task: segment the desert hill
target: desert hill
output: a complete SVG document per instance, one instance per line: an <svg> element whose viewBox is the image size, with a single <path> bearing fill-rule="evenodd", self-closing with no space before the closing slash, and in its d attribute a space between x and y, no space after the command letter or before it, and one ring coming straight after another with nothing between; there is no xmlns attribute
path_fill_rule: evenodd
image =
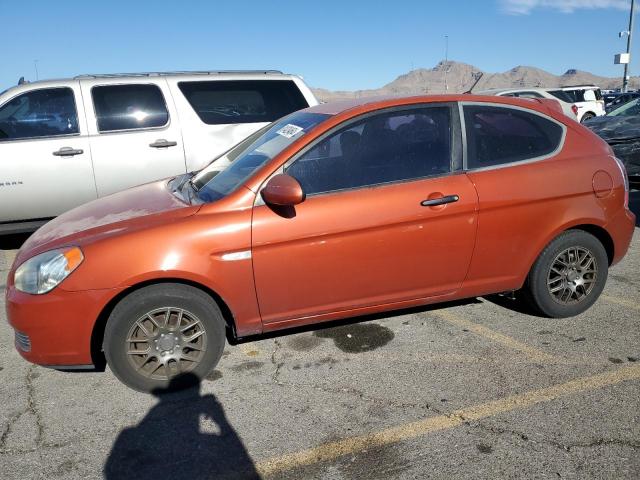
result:
<svg viewBox="0 0 640 480"><path fill-rule="evenodd" d="M528 66L518 66L502 73L487 73L472 65L453 61L442 61L431 69L416 69L399 76L395 80L380 88L376 89L352 91L332 91L320 88L312 89L317 97L323 101L337 100L363 96L386 95L401 95L422 94L459 93L469 90L480 75L481 77L474 91L496 88L527 87L551 87L586 84L595 84L604 89L610 89L619 88L621 84L621 77L615 78L601 77L587 72L571 69L558 76L537 68ZM640 88L640 77L632 77L630 81L630 88Z"/></svg>

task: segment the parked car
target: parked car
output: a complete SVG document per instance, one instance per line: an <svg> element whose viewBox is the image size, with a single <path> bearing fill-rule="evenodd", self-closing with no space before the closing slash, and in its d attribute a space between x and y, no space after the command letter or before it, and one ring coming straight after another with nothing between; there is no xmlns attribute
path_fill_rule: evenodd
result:
<svg viewBox="0 0 640 480"><path fill-rule="evenodd" d="M202 379L217 364L223 352L226 329L237 338L351 316L520 289L542 316L565 317L580 314L594 303L605 286L609 267L624 258L634 230L635 217L629 210L625 172L607 144L589 130L544 104L512 98L451 95L351 101L320 105L291 114L260 130L199 172L144 185L97 200L66 213L39 229L21 248L8 275L6 300L7 318L15 330L15 347L26 360L49 366L77 367L94 364L103 350L112 372L126 384L143 392L164 387L186 372Z"/></svg>
<svg viewBox="0 0 640 480"><path fill-rule="evenodd" d="M289 113L319 103L300 77L273 71L247 72L210 72L119 75L86 75L69 79L23 83L0 94L0 234L34 230L49 219L88 201L137 185L178 174L201 169L217 156L265 125Z"/></svg>
<svg viewBox="0 0 640 480"><path fill-rule="evenodd" d="M477 92L478 95L490 95L534 99L550 99L558 102L564 114L573 119L577 120L578 107L564 99L561 99L556 96L551 94L548 89L537 87L530 88L491 89Z"/></svg>
<svg viewBox="0 0 640 480"><path fill-rule="evenodd" d="M570 103L577 108L576 114L577 120L581 123L597 116L602 116L606 113L600 88L592 85L583 85L579 86L570 86L553 89L549 89L549 92L557 98Z"/></svg>
<svg viewBox="0 0 640 480"><path fill-rule="evenodd" d="M606 95L603 96L603 100L605 101L605 109L607 113L619 107L632 100L640 97L640 92L628 92L624 93L618 93Z"/></svg>
<svg viewBox="0 0 640 480"><path fill-rule="evenodd" d="M584 124L605 140L612 148L616 156L624 163L632 188L640 189L640 97L629 102L610 112L605 116L592 119Z"/></svg>

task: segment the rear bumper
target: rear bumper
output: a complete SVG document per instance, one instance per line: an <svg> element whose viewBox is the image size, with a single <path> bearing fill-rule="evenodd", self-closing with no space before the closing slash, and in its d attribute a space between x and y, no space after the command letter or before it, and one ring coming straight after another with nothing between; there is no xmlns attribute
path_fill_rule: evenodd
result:
<svg viewBox="0 0 640 480"><path fill-rule="evenodd" d="M614 244L614 257L612 263L613 266L620 261L626 254L629 248L635 228L636 217L632 212L627 209L622 209L605 227L612 237Z"/></svg>
<svg viewBox="0 0 640 480"><path fill-rule="evenodd" d="M119 290L93 290L81 292L68 292L58 288L44 295L31 295L19 292L11 284L7 290L6 301L7 319L16 332L15 347L22 357L30 362L41 365L71 367L81 365L93 365L91 352L91 337L95 323L104 306L117 294Z"/></svg>

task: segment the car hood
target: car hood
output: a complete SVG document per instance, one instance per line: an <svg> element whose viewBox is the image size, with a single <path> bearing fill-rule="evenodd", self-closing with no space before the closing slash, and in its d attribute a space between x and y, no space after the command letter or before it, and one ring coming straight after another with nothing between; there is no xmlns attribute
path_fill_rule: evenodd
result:
<svg viewBox="0 0 640 480"><path fill-rule="evenodd" d="M82 246L107 237L156 225L173 219L186 217L195 214L200 206L186 204L174 195L168 187L168 179L136 187L95 200L67 212L47 223L33 234L21 248L15 261L16 265L41 252L68 245Z"/></svg>
<svg viewBox="0 0 640 480"><path fill-rule="evenodd" d="M583 124L610 144L628 141L632 141L640 138L640 116L603 116L594 118L588 121Z"/></svg>

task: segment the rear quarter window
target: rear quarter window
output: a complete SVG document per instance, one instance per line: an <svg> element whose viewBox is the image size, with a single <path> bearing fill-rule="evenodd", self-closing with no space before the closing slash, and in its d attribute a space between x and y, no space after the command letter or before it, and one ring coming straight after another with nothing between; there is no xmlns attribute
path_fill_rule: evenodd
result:
<svg viewBox="0 0 640 480"><path fill-rule="evenodd" d="M467 141L467 168L472 169L491 167L538 158L551 154L558 149L563 137L564 129L559 123L533 113L518 109L492 106L465 105L464 113Z"/></svg>
<svg viewBox="0 0 640 480"><path fill-rule="evenodd" d="M248 80L225 80L221 81L187 81L178 83L179 88L202 122L209 125L251 123L269 123L298 110L305 108L309 106L296 84L290 80L264 80L260 81Z"/></svg>

